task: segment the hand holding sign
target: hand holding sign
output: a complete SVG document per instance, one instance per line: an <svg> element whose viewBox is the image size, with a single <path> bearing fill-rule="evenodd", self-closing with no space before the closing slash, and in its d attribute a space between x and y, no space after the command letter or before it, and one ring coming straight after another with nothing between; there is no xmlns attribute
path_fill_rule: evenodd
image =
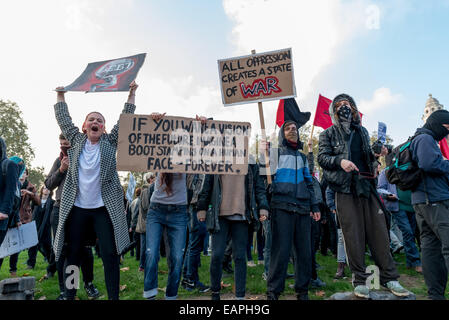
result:
<svg viewBox="0 0 449 320"><path fill-rule="evenodd" d="M136 82L134 81L132 81L129 87L130 87L128 98L128 99L127 103L131 104L135 104L135 91L137 90L138 86Z"/></svg>
<svg viewBox="0 0 449 320"><path fill-rule="evenodd" d="M66 92L63 86L58 86L55 90L57 93L57 100L58 104L60 102L65 102L65 94Z"/></svg>

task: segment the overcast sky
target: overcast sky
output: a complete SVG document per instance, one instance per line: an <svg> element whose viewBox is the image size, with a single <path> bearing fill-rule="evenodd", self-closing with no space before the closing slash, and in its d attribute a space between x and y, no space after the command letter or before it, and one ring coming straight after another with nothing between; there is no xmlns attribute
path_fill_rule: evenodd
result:
<svg viewBox="0 0 449 320"><path fill-rule="evenodd" d="M31 142L36 154L33 166L44 166L47 173L59 153L58 136L60 131L55 120L53 106L56 100L55 87L69 84L79 76L89 62L112 59L147 52L147 58L136 80L140 86L136 96L137 114L165 112L169 115L193 117L197 114L213 117L218 120L248 121L252 123L254 134L260 126L256 103L225 108L220 97L217 59L250 54L252 48L259 52L292 47L298 103L302 111L311 111L313 117L319 93L329 98L344 92L353 96L364 116L364 124L370 132L376 130L378 121L387 123L387 132L397 144L411 135L417 127L422 125L421 117L429 92L444 105L449 106L448 76L449 28L449 0L420 1L406 0L370 1L230 0L151 1L145 0L18 0L0 2L0 60L1 64L0 99L16 101L23 112ZM66 97L73 120L80 127L88 111L98 110L105 115L107 129L117 121L128 93L90 93L68 92ZM273 132L277 102L266 102L264 106L267 129Z"/></svg>

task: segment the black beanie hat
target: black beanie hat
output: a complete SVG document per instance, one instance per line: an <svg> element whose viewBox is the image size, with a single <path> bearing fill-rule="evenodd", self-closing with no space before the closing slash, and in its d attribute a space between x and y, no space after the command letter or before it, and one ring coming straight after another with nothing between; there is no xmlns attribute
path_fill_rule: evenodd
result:
<svg viewBox="0 0 449 320"><path fill-rule="evenodd" d="M434 112L428 117L428 118L424 126L423 127L432 131L436 140L439 141L441 140L449 134L449 130L444 127L443 124L449 124L449 111L445 110L438 110Z"/></svg>

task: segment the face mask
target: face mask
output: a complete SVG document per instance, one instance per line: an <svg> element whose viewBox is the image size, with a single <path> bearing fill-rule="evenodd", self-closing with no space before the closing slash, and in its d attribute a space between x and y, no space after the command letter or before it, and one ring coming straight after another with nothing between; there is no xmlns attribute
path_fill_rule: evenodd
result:
<svg viewBox="0 0 449 320"><path fill-rule="evenodd" d="M66 156L67 156L67 150L70 148L66 146L61 146L60 148L62 153Z"/></svg>
<svg viewBox="0 0 449 320"><path fill-rule="evenodd" d="M348 120L350 118L351 114L351 108L349 106L345 105L343 105L338 111L337 113L340 118Z"/></svg>

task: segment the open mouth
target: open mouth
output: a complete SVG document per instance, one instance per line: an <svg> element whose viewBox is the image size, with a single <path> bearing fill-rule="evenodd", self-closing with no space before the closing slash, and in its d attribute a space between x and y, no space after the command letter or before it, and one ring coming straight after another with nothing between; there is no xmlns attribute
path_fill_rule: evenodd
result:
<svg viewBox="0 0 449 320"><path fill-rule="evenodd" d="M91 127L92 131L96 132L100 129L96 126L93 126Z"/></svg>

